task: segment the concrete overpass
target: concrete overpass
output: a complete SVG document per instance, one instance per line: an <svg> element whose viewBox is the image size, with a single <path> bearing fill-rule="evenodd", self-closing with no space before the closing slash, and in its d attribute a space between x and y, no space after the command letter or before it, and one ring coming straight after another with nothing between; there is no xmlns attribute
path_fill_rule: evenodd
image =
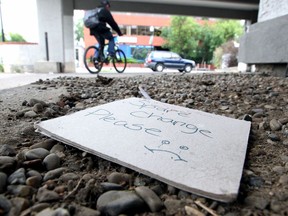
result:
<svg viewBox="0 0 288 216"><path fill-rule="evenodd" d="M288 48L288 43L286 35L288 35L288 0L111 0L112 7L112 11L131 12L139 12L178 15L198 16L209 17L239 19L245 19L253 24L242 39L240 46L240 61L249 64L256 64L260 66L267 65L272 65L272 72L275 64L278 70L285 70L287 66L288 58L287 52ZM50 62L61 62L64 67L64 71L71 72L75 70L74 61L73 18L73 10L84 10L93 8L97 6L99 1L95 0L37 0L40 41L39 43L40 49L40 60L45 59L46 54L45 39L44 34L47 33L49 40ZM273 31L268 30L272 27ZM281 35L277 34L281 31Z"/></svg>

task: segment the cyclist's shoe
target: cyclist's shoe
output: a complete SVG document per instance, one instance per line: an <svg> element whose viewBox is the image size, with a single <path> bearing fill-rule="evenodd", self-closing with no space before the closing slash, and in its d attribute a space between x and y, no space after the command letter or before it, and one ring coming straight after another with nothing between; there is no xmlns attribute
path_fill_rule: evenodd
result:
<svg viewBox="0 0 288 216"><path fill-rule="evenodd" d="M108 56L110 59L115 58L115 53L109 53Z"/></svg>
<svg viewBox="0 0 288 216"><path fill-rule="evenodd" d="M104 62L105 61L105 57L103 56L98 56L97 61L100 62Z"/></svg>

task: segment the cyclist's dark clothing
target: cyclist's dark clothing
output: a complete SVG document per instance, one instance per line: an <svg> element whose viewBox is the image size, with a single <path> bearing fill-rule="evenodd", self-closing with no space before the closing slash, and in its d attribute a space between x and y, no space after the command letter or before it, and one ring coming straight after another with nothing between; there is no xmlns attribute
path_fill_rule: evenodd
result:
<svg viewBox="0 0 288 216"><path fill-rule="evenodd" d="M110 11L108 10L104 7L100 7L101 9L99 12L99 19L100 23L95 27L90 29L90 35L92 35L95 37L99 44L100 48L100 56L103 56L103 51L104 47L105 39L109 40L109 42L108 51L110 55L114 55L114 50L115 44L113 36L110 30L106 25L107 22L111 27L112 29L116 31L119 36L123 35L122 34L121 31L119 27L115 21Z"/></svg>
<svg viewBox="0 0 288 216"><path fill-rule="evenodd" d="M111 27L112 29L116 31L118 35L122 35L121 31L120 31L119 27L115 21L110 11L103 7L101 7L101 9L99 13L99 21L100 21L99 25L94 28L90 29L90 35L93 35L110 31L110 27L109 29L106 25L107 22Z"/></svg>

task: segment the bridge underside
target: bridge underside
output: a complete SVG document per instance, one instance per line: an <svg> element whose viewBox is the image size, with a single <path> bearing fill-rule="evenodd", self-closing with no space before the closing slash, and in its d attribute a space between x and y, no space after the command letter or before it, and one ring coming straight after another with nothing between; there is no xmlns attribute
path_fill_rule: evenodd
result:
<svg viewBox="0 0 288 216"><path fill-rule="evenodd" d="M119 0L115 1L111 0L112 9L113 11L128 12L152 13L159 14L169 14L194 16L209 17L221 18L240 19L251 20L252 23L257 21L258 12L259 4L259 0L192 0L156 0ZM97 6L98 1L92 0L74 0L75 9L81 9L85 10Z"/></svg>

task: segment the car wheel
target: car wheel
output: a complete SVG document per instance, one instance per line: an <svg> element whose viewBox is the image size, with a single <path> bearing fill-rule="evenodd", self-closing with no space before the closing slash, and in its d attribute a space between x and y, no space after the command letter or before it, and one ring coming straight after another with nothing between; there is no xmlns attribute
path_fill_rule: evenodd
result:
<svg viewBox="0 0 288 216"><path fill-rule="evenodd" d="M162 63L158 63L155 68L157 68L155 69L159 72L162 72L164 68L164 65Z"/></svg>
<svg viewBox="0 0 288 216"><path fill-rule="evenodd" d="M193 68L191 64L187 64L187 66L186 64L184 69L186 73L187 73L191 72L192 68Z"/></svg>

